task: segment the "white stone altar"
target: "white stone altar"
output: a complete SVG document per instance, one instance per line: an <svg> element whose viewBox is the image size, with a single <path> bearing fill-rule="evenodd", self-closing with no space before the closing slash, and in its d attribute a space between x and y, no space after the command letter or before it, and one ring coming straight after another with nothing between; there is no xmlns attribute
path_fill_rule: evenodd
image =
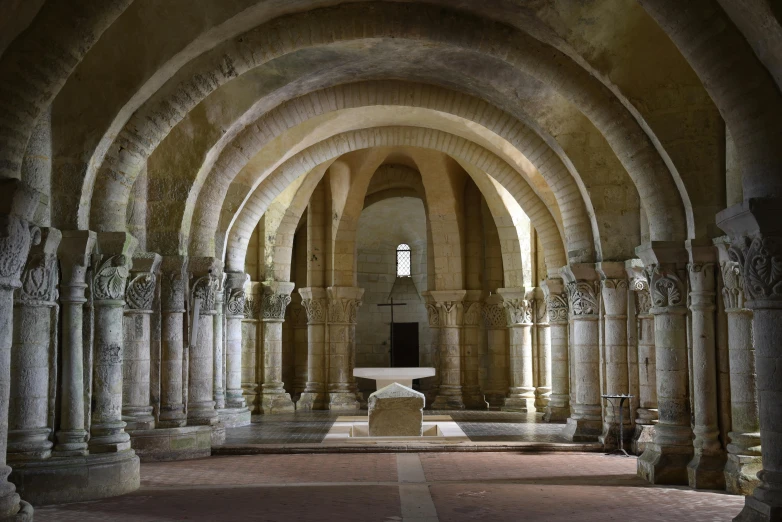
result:
<svg viewBox="0 0 782 522"><path fill-rule="evenodd" d="M429 367L418 368L417 366L411 368L354 368L353 373L354 377L358 377L375 380L377 389L379 390L395 382L412 389L412 380L417 379L435 376L435 368Z"/></svg>

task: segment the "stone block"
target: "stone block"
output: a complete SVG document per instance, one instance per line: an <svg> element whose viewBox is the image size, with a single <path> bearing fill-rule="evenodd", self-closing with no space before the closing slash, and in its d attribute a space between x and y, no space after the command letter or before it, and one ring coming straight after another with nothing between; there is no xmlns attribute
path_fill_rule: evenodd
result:
<svg viewBox="0 0 782 522"><path fill-rule="evenodd" d="M423 416L423 409L425 405L425 398L423 394L397 383L393 383L371 394L368 401L369 417L369 436L422 436Z"/></svg>

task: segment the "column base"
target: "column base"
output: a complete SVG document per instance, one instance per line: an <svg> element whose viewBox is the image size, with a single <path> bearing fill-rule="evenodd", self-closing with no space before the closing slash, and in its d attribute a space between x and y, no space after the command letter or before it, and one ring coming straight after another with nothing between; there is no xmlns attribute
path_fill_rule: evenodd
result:
<svg viewBox="0 0 782 522"><path fill-rule="evenodd" d="M687 466L693 455L693 450L691 446L661 446L655 443L647 444L647 446L643 454L637 459L637 475L653 484L676 485L689 485Z"/></svg>
<svg viewBox="0 0 782 522"><path fill-rule="evenodd" d="M726 454L711 455L696 451L692 459L687 466L687 471L689 486L694 489L702 489L725 490L725 474Z"/></svg>
<svg viewBox="0 0 782 522"><path fill-rule="evenodd" d="M244 396L241 390L235 390L229 389L226 393L226 402L225 409L236 409L247 408L247 404Z"/></svg>
<svg viewBox="0 0 782 522"><path fill-rule="evenodd" d="M217 411L214 408L214 403L210 402L208 406L205 406L197 404L193 404L189 409L187 415L187 425L194 426L212 426L219 422Z"/></svg>
<svg viewBox="0 0 782 522"><path fill-rule="evenodd" d="M224 445L226 436L225 426L222 423L218 422L210 426L211 430L211 446L219 446Z"/></svg>
<svg viewBox="0 0 782 522"><path fill-rule="evenodd" d="M86 430L65 430L56 432L57 443L52 452L52 457L67 457L84 456L88 454L88 446L87 442L88 435Z"/></svg>
<svg viewBox="0 0 782 522"><path fill-rule="evenodd" d="M356 412L360 410L360 404L356 398L355 393L347 392L329 392L329 402L328 409L332 411Z"/></svg>
<svg viewBox="0 0 782 522"><path fill-rule="evenodd" d="M109 423L93 424L90 431L91 437L88 443L88 448L90 453L118 453L130 450L130 437L124 430L126 423L123 421Z"/></svg>
<svg viewBox="0 0 782 522"><path fill-rule="evenodd" d="M461 394L457 395L445 395L440 392L432 403L431 409L436 410L462 410L466 408L462 398Z"/></svg>
<svg viewBox="0 0 782 522"><path fill-rule="evenodd" d="M465 391L463 394L463 398L464 404L466 409L477 410L489 410L489 405L484 396L480 391L472 392L472 393Z"/></svg>
<svg viewBox="0 0 782 522"><path fill-rule="evenodd" d="M51 430L48 428L38 428L40 429L17 430L8 430L7 463L30 460L42 460L50 457L53 444L48 439Z"/></svg>
<svg viewBox="0 0 782 522"><path fill-rule="evenodd" d="M602 423L600 420L574 419L572 417L567 419L566 427L563 434L573 442L597 442L602 432Z"/></svg>
<svg viewBox="0 0 782 522"><path fill-rule="evenodd" d="M762 460L761 456L752 456L728 454L727 461L724 472L726 489L729 493L747 496L751 495L755 489L760 483L757 473L762 470Z"/></svg>
<svg viewBox="0 0 782 522"><path fill-rule="evenodd" d="M437 388L431 388L426 390L421 390L425 397L425 409L432 409L432 405L436 399L438 392Z"/></svg>
<svg viewBox="0 0 782 522"><path fill-rule="evenodd" d="M601 434L598 438L598 442L601 443L606 451L613 450L619 448L619 444L620 432L619 423L610 423L606 422L603 426L603 430ZM624 434L623 448L629 451L633 435L632 425L627 421L623 427L623 436Z"/></svg>
<svg viewBox="0 0 782 522"><path fill-rule="evenodd" d="M238 408L227 408L218 410L218 417L221 423L227 428L231 428L245 426L251 424L251 414L248 408L244 407Z"/></svg>
<svg viewBox="0 0 782 522"><path fill-rule="evenodd" d="M538 387L535 391L535 401L534 405L538 411L544 411L550 402L550 397L552 392L550 387Z"/></svg>
<svg viewBox="0 0 782 522"><path fill-rule="evenodd" d="M122 419L126 424L125 431L135 430L150 430L155 428L155 419L152 413L153 408L150 406L148 407L127 407L123 408Z"/></svg>
<svg viewBox="0 0 782 522"><path fill-rule="evenodd" d="M537 411L535 407L535 399L533 398L507 397L504 402L503 406L501 408L502 411L526 413L534 413Z"/></svg>
<svg viewBox="0 0 782 522"><path fill-rule="evenodd" d="M655 428L654 424L636 424L631 444L632 453L638 456L642 455L648 445L653 443Z"/></svg>
<svg viewBox="0 0 782 522"><path fill-rule="evenodd" d="M142 462L173 461L209 457L211 454L212 426L188 426L175 428L144 430L137 430L130 433L132 446Z"/></svg>
<svg viewBox="0 0 782 522"><path fill-rule="evenodd" d="M295 412L295 406L291 399L289 394L285 393L262 393L260 397L260 413L266 415L272 414L291 413Z"/></svg>
<svg viewBox="0 0 782 522"><path fill-rule="evenodd" d="M489 392L484 395L487 402L490 410L499 410L504 404L506 396L503 392Z"/></svg>
<svg viewBox="0 0 782 522"><path fill-rule="evenodd" d="M296 406L297 411L327 410L327 398L325 392L306 392L301 394Z"/></svg>
<svg viewBox="0 0 782 522"><path fill-rule="evenodd" d="M91 454L83 457L51 458L46 460L15 465L9 478L16 486L19 493L32 504L41 505L68 503L99 499L121 495L137 490L140 485L139 458L132 449L124 452L109 454Z"/></svg>
<svg viewBox="0 0 782 522"><path fill-rule="evenodd" d="M569 405L563 406L553 406L550 402L545 411L543 419L546 422L564 422L570 417L571 413Z"/></svg>
<svg viewBox="0 0 782 522"><path fill-rule="evenodd" d="M34 510L31 504L23 500L19 500L19 510L13 515L6 517L1 520L4 522L32 522L34 518Z"/></svg>
<svg viewBox="0 0 782 522"><path fill-rule="evenodd" d="M745 505L740 514L733 519L733 522L776 522L782 519L782 506L775 506L769 505L757 499L753 496L749 496L745 498Z"/></svg>
<svg viewBox="0 0 782 522"><path fill-rule="evenodd" d="M184 412L184 408L182 404L178 405L161 407L161 408L157 424L157 428L171 428L184 427L187 423L186 416Z"/></svg>

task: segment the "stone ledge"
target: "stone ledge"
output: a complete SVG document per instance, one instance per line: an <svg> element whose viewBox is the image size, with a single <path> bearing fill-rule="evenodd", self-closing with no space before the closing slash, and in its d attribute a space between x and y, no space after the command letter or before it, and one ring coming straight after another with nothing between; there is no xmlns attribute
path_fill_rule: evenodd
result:
<svg viewBox="0 0 782 522"><path fill-rule="evenodd" d="M212 426L187 426L176 428L162 428L150 430L136 430L129 432L131 437L131 444L142 462L168 461L183 460L207 457L211 455L212 439Z"/></svg>
<svg viewBox="0 0 782 522"><path fill-rule="evenodd" d="M580 453L603 452L603 445L598 443L548 443L526 442L515 443L495 442L486 442L435 443L415 442L378 443L371 445L361 445L341 443L325 443L277 444L234 444L213 448L212 455L293 454L386 453L469 452L507 452L540 453L575 452Z"/></svg>
<svg viewBox="0 0 782 522"><path fill-rule="evenodd" d="M232 428L246 426L251 424L251 413L248 408L227 408L218 410L218 416L222 424L227 428Z"/></svg>
<svg viewBox="0 0 782 522"><path fill-rule="evenodd" d="M16 485L17 491L24 500L34 505L46 505L100 499L129 493L138 489L140 485L140 473L139 458L132 449L121 453L88 455L81 457L52 458L41 461L15 464L9 479Z"/></svg>

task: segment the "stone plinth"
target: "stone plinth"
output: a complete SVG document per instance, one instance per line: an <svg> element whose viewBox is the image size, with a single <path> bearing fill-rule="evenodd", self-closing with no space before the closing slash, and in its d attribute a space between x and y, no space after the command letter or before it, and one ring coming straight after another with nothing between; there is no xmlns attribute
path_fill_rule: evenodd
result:
<svg viewBox="0 0 782 522"><path fill-rule="evenodd" d="M169 461L209 457L211 453L213 430L211 426L187 426L174 428L142 430L135 430L130 433L132 446L134 450L142 462Z"/></svg>
<svg viewBox="0 0 782 522"><path fill-rule="evenodd" d="M397 383L393 383L371 394L368 401L369 417L369 435L374 437L381 436L422 436L423 418L423 409L425 405L425 399L423 394Z"/></svg>

